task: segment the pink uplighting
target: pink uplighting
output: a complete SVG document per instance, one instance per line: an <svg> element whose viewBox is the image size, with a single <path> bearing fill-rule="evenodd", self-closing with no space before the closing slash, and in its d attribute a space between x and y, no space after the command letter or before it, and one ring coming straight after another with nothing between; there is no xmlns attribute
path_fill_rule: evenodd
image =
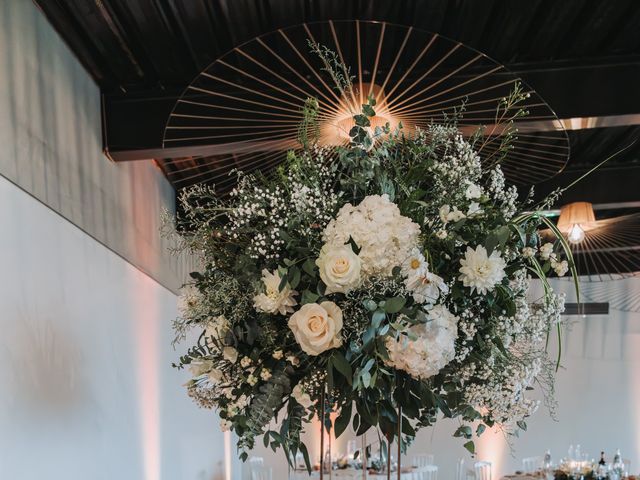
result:
<svg viewBox="0 0 640 480"><path fill-rule="evenodd" d="M160 480L160 427L159 404L159 374L157 369L160 364L158 352L158 321L161 316L157 306L157 300L154 296L152 280L148 278L144 278L143 282L137 281L138 287L134 293L135 299L135 316L138 320L135 327L135 332L137 351L137 364L139 380L139 388L138 397L141 419L141 445L143 457L144 480Z"/></svg>

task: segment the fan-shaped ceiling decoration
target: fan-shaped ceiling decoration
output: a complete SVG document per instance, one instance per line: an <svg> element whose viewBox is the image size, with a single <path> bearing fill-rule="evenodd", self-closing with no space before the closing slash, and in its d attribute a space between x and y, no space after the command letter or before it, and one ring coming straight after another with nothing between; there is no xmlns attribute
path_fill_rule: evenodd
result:
<svg viewBox="0 0 640 480"><path fill-rule="evenodd" d="M495 161L505 126L506 115L495 115L502 99L508 96L519 79L505 68L478 51L438 35L413 28L381 22L359 21L328 21L285 28L253 39L235 48L214 62L193 81L178 100L166 126L163 147L203 145L203 157L189 167L195 173L185 176L189 182L213 182L223 187L231 181L225 173L232 166L243 170L268 169L282 160L284 151L298 147L296 140L303 104L308 97L317 97L319 105L320 143L327 145L339 145L347 142L353 114L370 94L377 99L375 123L396 126L401 122L405 131L443 121L443 114L451 115L466 101L466 110L460 125L464 134L471 134L481 125L485 125L485 136L481 145L481 154L488 163ZM530 115L516 120L519 132L512 151L502 166L509 180L517 184L533 184L553 176L565 166L569 151L567 136L550 107L528 86L522 85L529 96L523 104ZM355 93L348 98L342 98L325 73L320 59L309 51L308 40L321 44L336 52L342 62L351 67Z"/></svg>
<svg viewBox="0 0 640 480"><path fill-rule="evenodd" d="M565 235L569 242L578 272L583 282L600 282L620 279L635 276L640 272L640 213L635 213L596 220L590 205L584 202L580 202L563 207L558 223L558 227ZM548 230L543 233L550 240L555 239Z"/></svg>

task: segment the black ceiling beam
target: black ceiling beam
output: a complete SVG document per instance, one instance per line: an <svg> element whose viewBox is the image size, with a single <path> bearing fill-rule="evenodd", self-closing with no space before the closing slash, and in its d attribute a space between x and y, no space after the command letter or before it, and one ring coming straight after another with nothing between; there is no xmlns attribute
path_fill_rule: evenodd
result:
<svg viewBox="0 0 640 480"><path fill-rule="evenodd" d="M627 56L581 62L576 61L522 64L508 66L508 68L522 78L547 102L560 118L619 115L640 113L640 91L637 87L640 77L640 55Z"/></svg>
<svg viewBox="0 0 640 480"><path fill-rule="evenodd" d="M558 201L558 206L579 201L588 201L594 204L601 204L634 202L640 200L640 192L637 187L640 179L640 163L632 163L608 167L604 166L585 177L575 185L564 192ZM569 186L590 170L584 168L577 168L563 171L554 177L535 186L535 200L541 200L554 191Z"/></svg>
<svg viewBox="0 0 640 480"><path fill-rule="evenodd" d="M181 95L177 92L166 92L165 96L156 94L152 96L138 94L122 96L102 95L102 114L103 150L108 157L115 161L143 160L157 158L166 158L178 156L189 156L189 154L181 154L169 155L162 148L162 144L165 126L171 112L177 100Z"/></svg>
<svg viewBox="0 0 640 480"><path fill-rule="evenodd" d="M637 81L640 77L640 58L634 56L624 59L617 58L609 63L598 61L591 64L576 62L558 65L553 62L546 63L520 64L516 66L521 77L544 98L560 118L586 117L640 113L640 91L637 87ZM166 91L152 96L143 94L103 95L104 151L115 161L122 161L189 156L216 153L203 150L202 146L184 146L167 151L162 148L164 128L173 106L180 95L180 91Z"/></svg>

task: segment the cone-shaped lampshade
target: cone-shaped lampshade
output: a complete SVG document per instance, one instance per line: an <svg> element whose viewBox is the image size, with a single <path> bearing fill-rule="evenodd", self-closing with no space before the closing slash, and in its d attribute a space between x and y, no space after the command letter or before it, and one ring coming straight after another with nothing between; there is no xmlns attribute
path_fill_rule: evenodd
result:
<svg viewBox="0 0 640 480"><path fill-rule="evenodd" d="M592 204L588 202L575 202L570 204L566 205L561 208L560 216L557 225L559 230L564 233L568 233L574 225L578 225L585 231L595 220L595 215L593 209Z"/></svg>

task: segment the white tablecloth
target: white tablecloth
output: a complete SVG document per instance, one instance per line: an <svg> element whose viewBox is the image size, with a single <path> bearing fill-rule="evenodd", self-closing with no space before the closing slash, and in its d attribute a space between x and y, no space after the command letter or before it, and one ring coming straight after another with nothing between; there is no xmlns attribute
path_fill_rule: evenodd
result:
<svg viewBox="0 0 640 480"><path fill-rule="evenodd" d="M363 480L363 474L362 470L348 469L342 470L334 470L331 475L329 473L325 473L323 479L328 480L332 479L339 480ZM311 477L305 472L296 472L291 475L292 480L320 479L320 475L319 472L312 472ZM387 474L370 474L368 473L366 478L369 480L387 480ZM416 480L416 475L413 474L420 470L416 468L413 472L402 473L401 480ZM397 478L397 472L392 472L391 479L396 480Z"/></svg>

